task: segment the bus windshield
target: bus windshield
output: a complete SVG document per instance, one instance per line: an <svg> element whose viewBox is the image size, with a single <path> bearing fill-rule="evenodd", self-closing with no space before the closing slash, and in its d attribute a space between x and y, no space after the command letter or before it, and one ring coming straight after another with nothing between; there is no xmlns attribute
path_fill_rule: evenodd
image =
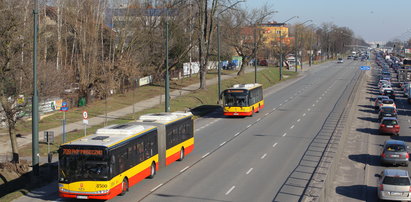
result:
<svg viewBox="0 0 411 202"><path fill-rule="evenodd" d="M233 107L244 107L248 106L248 99L247 92L225 92L224 95L224 106Z"/></svg>
<svg viewBox="0 0 411 202"><path fill-rule="evenodd" d="M59 181L63 183L68 183L77 181L98 180L108 180L109 176L108 162L103 160L102 156L84 155L62 155L59 160Z"/></svg>

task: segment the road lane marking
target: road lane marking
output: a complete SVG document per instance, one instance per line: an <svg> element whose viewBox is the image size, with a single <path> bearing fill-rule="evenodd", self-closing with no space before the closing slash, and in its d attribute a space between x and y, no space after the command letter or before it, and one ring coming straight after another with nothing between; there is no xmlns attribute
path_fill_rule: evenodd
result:
<svg viewBox="0 0 411 202"><path fill-rule="evenodd" d="M233 190L235 187L236 186L232 186L225 194L226 195L230 194Z"/></svg>
<svg viewBox="0 0 411 202"><path fill-rule="evenodd" d="M282 102L281 104L278 105L281 106L282 106Z"/></svg>
<svg viewBox="0 0 411 202"><path fill-rule="evenodd" d="M252 125L251 124L246 127L248 128L252 126Z"/></svg>
<svg viewBox="0 0 411 202"><path fill-rule="evenodd" d="M284 102L285 103L289 101L287 98Z"/></svg>
<svg viewBox="0 0 411 202"><path fill-rule="evenodd" d="M311 111L311 109L309 108L306 110Z"/></svg>
<svg viewBox="0 0 411 202"><path fill-rule="evenodd" d="M277 109L275 108L272 109L273 111Z"/></svg>
<svg viewBox="0 0 411 202"><path fill-rule="evenodd" d="M304 112L303 117L306 116L306 112L305 114Z"/></svg>
<svg viewBox="0 0 411 202"><path fill-rule="evenodd" d="M262 119L260 118L255 121L257 122L261 120Z"/></svg>
<svg viewBox="0 0 411 202"><path fill-rule="evenodd" d="M225 141L221 143L220 146L220 147L224 145L226 142L227 141Z"/></svg>
<svg viewBox="0 0 411 202"><path fill-rule="evenodd" d="M287 135L287 133L285 133L284 132L283 137Z"/></svg>
<svg viewBox="0 0 411 202"><path fill-rule="evenodd" d="M266 153L260 157L260 159L264 159L267 155L267 153Z"/></svg>
<svg viewBox="0 0 411 202"><path fill-rule="evenodd" d="M162 183L160 184L151 190L152 193L154 191L163 185Z"/></svg>
<svg viewBox="0 0 411 202"><path fill-rule="evenodd" d="M302 119L298 119L297 122L300 122L301 120Z"/></svg>
<svg viewBox="0 0 411 202"><path fill-rule="evenodd" d="M235 134L234 137L238 136L240 133L241 132L239 132Z"/></svg>
<svg viewBox="0 0 411 202"><path fill-rule="evenodd" d="M274 148L278 143L274 143L272 147Z"/></svg>
<svg viewBox="0 0 411 202"><path fill-rule="evenodd" d="M247 176L250 172L251 174L251 170L252 172L253 168L251 168L246 172Z"/></svg>
<svg viewBox="0 0 411 202"><path fill-rule="evenodd" d="M266 113L265 116L269 115L269 113Z"/></svg>
<svg viewBox="0 0 411 202"><path fill-rule="evenodd" d="M314 107L315 107L315 104L311 105Z"/></svg>
<svg viewBox="0 0 411 202"><path fill-rule="evenodd" d="M322 99L322 97L319 97L319 99Z"/></svg>
<svg viewBox="0 0 411 202"><path fill-rule="evenodd" d="M181 173L188 169L190 167L188 166L187 166L181 170L180 169L180 173Z"/></svg>
<svg viewBox="0 0 411 202"><path fill-rule="evenodd" d="M204 158L210 154L209 152L207 153L206 154L201 157Z"/></svg>
<svg viewBox="0 0 411 202"><path fill-rule="evenodd" d="M201 129L197 129L195 131L197 132Z"/></svg>
<svg viewBox="0 0 411 202"><path fill-rule="evenodd" d="M316 100L316 104L317 103L320 101Z"/></svg>
<svg viewBox="0 0 411 202"><path fill-rule="evenodd" d="M289 128L292 129L296 126L294 125L293 125Z"/></svg>

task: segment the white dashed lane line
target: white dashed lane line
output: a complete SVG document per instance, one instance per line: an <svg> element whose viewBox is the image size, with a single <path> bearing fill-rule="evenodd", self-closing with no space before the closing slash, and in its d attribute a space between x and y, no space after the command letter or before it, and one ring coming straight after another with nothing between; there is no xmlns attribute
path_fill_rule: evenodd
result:
<svg viewBox="0 0 411 202"><path fill-rule="evenodd" d="M285 133L284 132L283 137L287 135L287 133Z"/></svg>
<svg viewBox="0 0 411 202"><path fill-rule="evenodd" d="M201 157L204 158L210 154L209 152L207 153L206 154Z"/></svg>
<svg viewBox="0 0 411 202"><path fill-rule="evenodd" d="M306 110L311 111L311 109L309 108Z"/></svg>
<svg viewBox="0 0 411 202"><path fill-rule="evenodd" d="M315 104L313 104L312 107L315 107Z"/></svg>
<svg viewBox="0 0 411 202"><path fill-rule="evenodd" d="M257 122L261 120L261 118L259 118L255 121Z"/></svg>
<svg viewBox="0 0 411 202"><path fill-rule="evenodd" d="M250 168L246 173L247 175L250 174L253 169L254 168Z"/></svg>
<svg viewBox="0 0 411 202"><path fill-rule="evenodd" d="M227 141L225 141L221 143L220 146L220 147L224 145L226 142Z"/></svg>
<svg viewBox="0 0 411 202"><path fill-rule="evenodd" d="M306 114L305 112L302 116L304 116L302 117L306 116Z"/></svg>
<svg viewBox="0 0 411 202"><path fill-rule="evenodd" d="M289 128L292 129L296 126L294 125L293 125Z"/></svg>
<svg viewBox="0 0 411 202"><path fill-rule="evenodd" d="M235 134L234 137L238 136L240 133L239 132Z"/></svg>
<svg viewBox="0 0 411 202"><path fill-rule="evenodd" d="M224 194L227 195L229 194L234 190L235 186L233 186Z"/></svg>
<svg viewBox="0 0 411 202"><path fill-rule="evenodd" d="M155 191L157 189L163 185L164 184L159 184L159 185L152 189L151 192Z"/></svg>
<svg viewBox="0 0 411 202"><path fill-rule="evenodd" d="M274 147L279 143L274 143L272 147Z"/></svg>
<svg viewBox="0 0 411 202"><path fill-rule="evenodd" d="M246 127L249 128L252 126L252 125L251 124Z"/></svg>
<svg viewBox="0 0 411 202"><path fill-rule="evenodd" d="M189 166L187 166L181 170L180 173L183 172L189 168Z"/></svg>
<svg viewBox="0 0 411 202"><path fill-rule="evenodd" d="M264 159L267 155L267 153L263 154L260 158L260 159Z"/></svg>
<svg viewBox="0 0 411 202"><path fill-rule="evenodd" d="M269 113L266 113L265 116L269 115Z"/></svg>

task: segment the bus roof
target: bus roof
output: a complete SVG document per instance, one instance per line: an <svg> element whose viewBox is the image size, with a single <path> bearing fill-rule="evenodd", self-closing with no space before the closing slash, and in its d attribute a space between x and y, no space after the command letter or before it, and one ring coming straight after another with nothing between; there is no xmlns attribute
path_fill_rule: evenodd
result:
<svg viewBox="0 0 411 202"><path fill-rule="evenodd" d="M258 87L262 87L262 84L257 83L254 83L250 84L236 84L229 88L227 89L241 89L250 90Z"/></svg>
<svg viewBox="0 0 411 202"><path fill-rule="evenodd" d="M192 117L192 113L190 112L181 112L177 111L179 112L173 112L169 113L165 112L161 113L153 113L140 116L138 121L136 122L148 122L164 124L166 125L182 119Z"/></svg>
<svg viewBox="0 0 411 202"><path fill-rule="evenodd" d="M82 145L99 146L110 147L127 140L144 134L157 128L156 126L147 125L143 125L133 122L129 122L131 123L111 125L97 130L95 134L89 135L64 144L65 145Z"/></svg>

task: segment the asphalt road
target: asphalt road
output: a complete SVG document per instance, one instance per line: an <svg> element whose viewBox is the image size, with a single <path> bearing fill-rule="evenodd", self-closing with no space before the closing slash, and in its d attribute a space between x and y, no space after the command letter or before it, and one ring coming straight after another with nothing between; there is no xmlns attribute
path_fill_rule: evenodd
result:
<svg viewBox="0 0 411 202"><path fill-rule="evenodd" d="M275 86L265 90L265 108L259 113L252 117L238 118L221 117L220 113L214 113L196 122L196 131L195 150L181 162L177 162L159 171L154 179L147 179L132 187L125 196L118 196L110 201L238 201L297 201L304 190L304 185L309 177L315 165L304 165L307 170L296 172L296 168L300 168L302 157L307 154L307 150L314 139L322 135L327 130L333 130L327 124L333 122L333 115L337 109L341 111L345 106L341 100L346 97L360 71L358 67L365 63L357 61L347 61L342 64L331 62L320 65L305 73L304 77L287 86ZM55 200L64 200L57 197L57 185L47 197L37 197L31 201L40 199Z"/></svg>

